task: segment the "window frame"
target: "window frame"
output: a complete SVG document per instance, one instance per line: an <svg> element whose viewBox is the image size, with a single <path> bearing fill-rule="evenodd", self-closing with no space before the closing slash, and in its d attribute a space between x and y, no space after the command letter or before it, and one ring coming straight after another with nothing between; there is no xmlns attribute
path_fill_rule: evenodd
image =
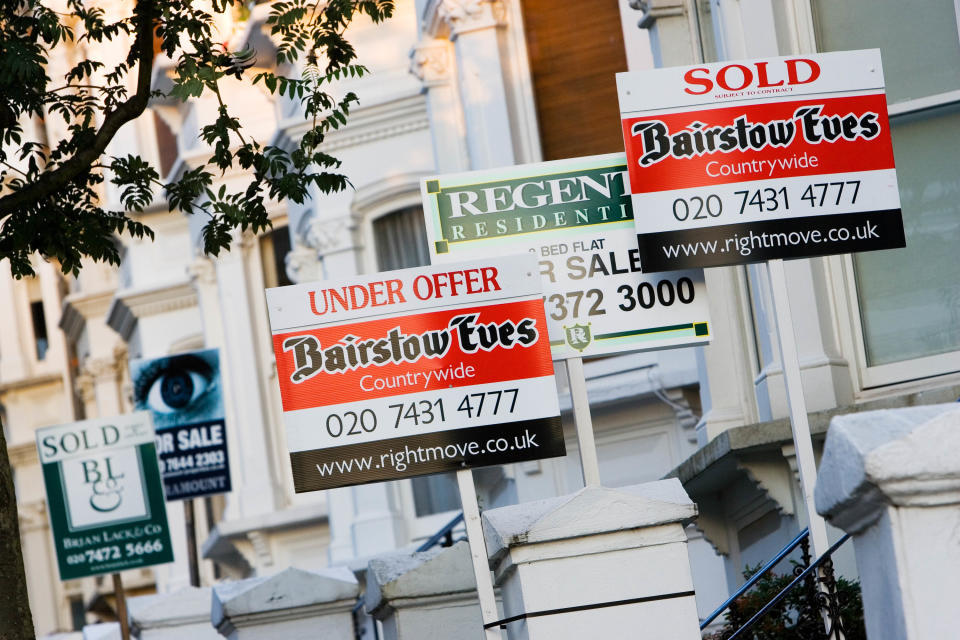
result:
<svg viewBox="0 0 960 640"><path fill-rule="evenodd" d="M352 208L352 215L359 225L359 234L362 244L360 251L360 265L364 274L378 273L380 270L377 263L377 245L374 230L374 221L399 211L412 207L423 207L420 185L420 181L423 176L418 174L408 174L395 177L392 182L377 184L374 189L359 189ZM408 479L397 481L403 517L407 525L409 538L414 541L428 538L449 522L459 510L444 511L424 516L416 515L413 483Z"/></svg>
<svg viewBox="0 0 960 640"><path fill-rule="evenodd" d="M846 335L841 337L851 350L856 366L850 369L855 372L854 389L859 392L960 373L960 348L941 354L920 357L878 365L869 365L867 361L867 350L853 253L824 258L829 262L835 260L834 264L839 270L839 282L836 278L833 283L838 299L846 308L837 310L845 320L841 328ZM919 98L888 104L888 112L891 122L901 117L915 115L931 110L960 104L960 90L952 90ZM794 0L794 15L797 19L798 42L811 41L816 52L822 52L817 40L812 0ZM960 0L954 0L955 17L957 21L957 38L960 43Z"/></svg>

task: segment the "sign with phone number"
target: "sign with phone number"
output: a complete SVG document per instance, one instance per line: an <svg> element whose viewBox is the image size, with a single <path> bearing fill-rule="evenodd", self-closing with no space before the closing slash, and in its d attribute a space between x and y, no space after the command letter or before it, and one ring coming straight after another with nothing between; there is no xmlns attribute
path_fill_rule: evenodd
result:
<svg viewBox="0 0 960 640"><path fill-rule="evenodd" d="M697 345L710 342L709 310L702 270L665 274L650 274L636 245L635 213L628 189L626 155L618 153L432 177L422 181L421 188L432 262L437 263L527 252L538 258L552 351L554 359Z"/></svg>
<svg viewBox="0 0 960 640"><path fill-rule="evenodd" d="M467 468L565 455L557 396L536 261L530 254L499 259L379 273L340 281L297 285L266 290L295 489L303 492Z"/></svg>
<svg viewBox="0 0 960 640"><path fill-rule="evenodd" d="M617 79L630 182L641 261L646 269L661 271L749 263L775 258L794 258L903 247L905 243L879 49L730 62L617 74Z"/></svg>
<svg viewBox="0 0 960 640"><path fill-rule="evenodd" d="M88 576L171 562L173 558L151 418L147 411L134 414L37 429L37 446L46 488L49 515L61 580L72 580Z"/></svg>

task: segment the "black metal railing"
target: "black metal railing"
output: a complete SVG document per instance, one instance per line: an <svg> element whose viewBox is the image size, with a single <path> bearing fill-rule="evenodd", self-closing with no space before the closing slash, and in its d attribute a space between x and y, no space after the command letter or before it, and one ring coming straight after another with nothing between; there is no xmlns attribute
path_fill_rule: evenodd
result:
<svg viewBox="0 0 960 640"><path fill-rule="evenodd" d="M459 524L463 522L464 518L463 512L461 512L416 549L417 552L427 551L435 546L449 547L459 540L454 540L454 531Z"/></svg>
<svg viewBox="0 0 960 640"><path fill-rule="evenodd" d="M731 634L722 636L727 640L744 640L750 637L749 632L767 615L777 610L783 601L796 589L802 587L800 610L796 614L808 622L804 637L810 640L844 640L846 633L841 614L844 599L839 595L831 557L851 536L845 535L816 560L811 561L809 546L809 531L804 529L769 561L752 575L749 580L700 624L701 631L727 609L731 610L730 618L735 618L736 601L767 574L776 565L799 547L801 551L801 563L794 562L793 579Z"/></svg>
<svg viewBox="0 0 960 640"><path fill-rule="evenodd" d="M809 535L809 529L805 528L792 540L779 551L774 557L758 570L732 595L700 623L700 629L703 630L731 605L735 601L739 598L783 559L791 553L804 541L808 539Z"/></svg>
<svg viewBox="0 0 960 640"><path fill-rule="evenodd" d="M840 613L841 605L837 590L837 585L832 566L832 556L851 536L847 533L814 562L809 562L808 546L804 545L804 565L798 566L795 570L796 577L734 633L726 640L735 640L746 637L747 632L780 603L794 589L803 584L808 596L808 614L819 614L823 620L823 628L817 627L818 634L810 640L843 640L845 636L844 628Z"/></svg>

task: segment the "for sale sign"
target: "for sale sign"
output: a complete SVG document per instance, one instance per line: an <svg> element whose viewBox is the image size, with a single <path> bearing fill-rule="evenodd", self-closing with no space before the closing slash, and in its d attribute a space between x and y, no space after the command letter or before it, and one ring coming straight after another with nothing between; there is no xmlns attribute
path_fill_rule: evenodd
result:
<svg viewBox="0 0 960 640"><path fill-rule="evenodd" d="M98 574L115 572L169 562L173 559L151 419L148 411L106 419L98 419L39 429L35 435L46 488L48 508L61 579L65 581Z"/></svg>
<svg viewBox="0 0 960 640"><path fill-rule="evenodd" d="M711 64L618 74L617 80L640 251L645 270L666 270L756 262L773 258L795 258L901 247L905 245L879 49Z"/></svg>
<svg viewBox="0 0 960 640"><path fill-rule="evenodd" d="M295 490L301 492L394 479L458 469L565 455L565 450L536 260L529 255L387 272L338 281L296 285L266 290Z"/></svg>
<svg viewBox="0 0 960 640"><path fill-rule="evenodd" d="M151 359L136 359L130 363L135 409L151 411L157 434L157 446L167 499L172 501L230 492L231 484L218 349L208 349Z"/></svg>
<svg viewBox="0 0 960 640"><path fill-rule="evenodd" d="M628 189L626 158L622 153L439 176L423 180L421 187L433 263L527 252L538 257L553 358L561 358L703 344L709 340L709 313L702 271L696 270L666 274L647 274L637 249L633 207Z"/></svg>

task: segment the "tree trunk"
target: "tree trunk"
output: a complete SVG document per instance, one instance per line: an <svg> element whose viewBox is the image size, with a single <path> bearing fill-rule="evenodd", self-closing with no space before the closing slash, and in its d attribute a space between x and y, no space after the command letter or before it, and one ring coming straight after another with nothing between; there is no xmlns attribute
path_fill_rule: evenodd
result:
<svg viewBox="0 0 960 640"><path fill-rule="evenodd" d="M0 640L36 640L29 604L26 579L22 555L16 499L11 469L2 424L0 424L0 586Z"/></svg>

